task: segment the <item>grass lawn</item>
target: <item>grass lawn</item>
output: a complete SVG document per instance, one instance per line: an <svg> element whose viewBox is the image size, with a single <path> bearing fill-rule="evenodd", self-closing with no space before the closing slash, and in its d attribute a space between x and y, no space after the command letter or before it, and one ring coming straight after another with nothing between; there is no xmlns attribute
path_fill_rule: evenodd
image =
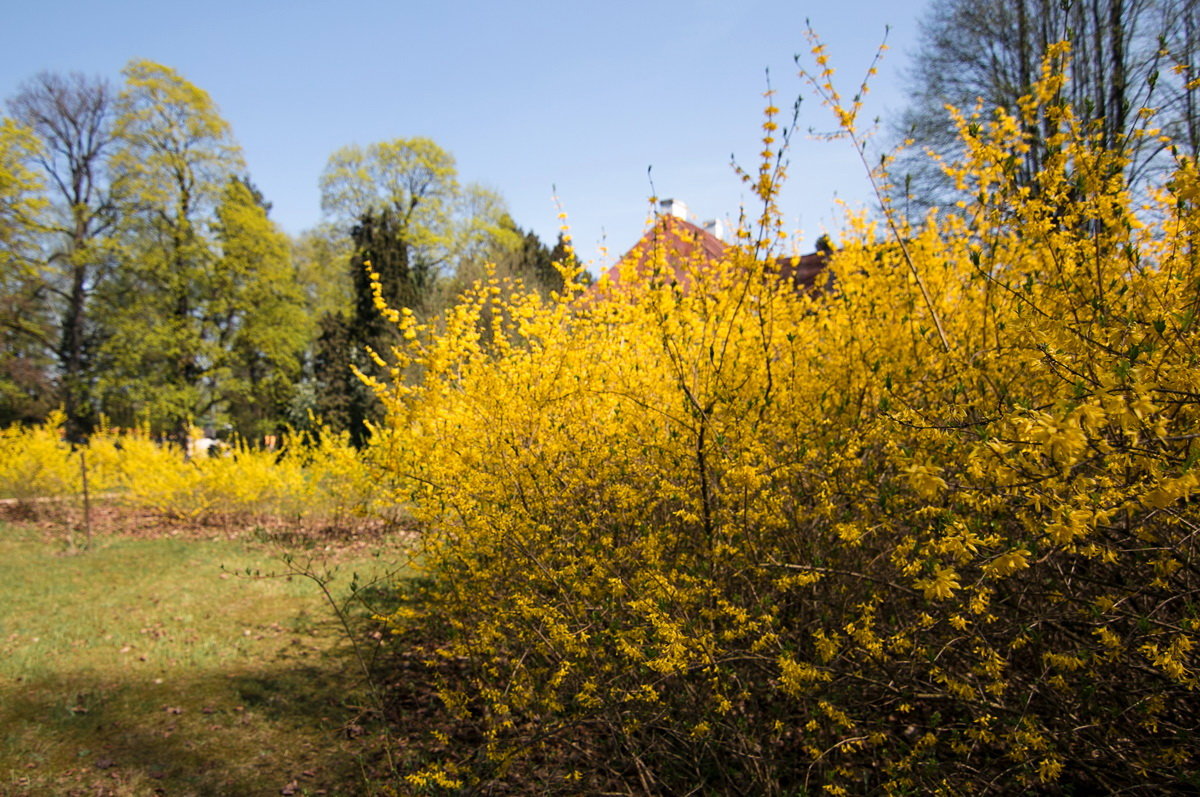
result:
<svg viewBox="0 0 1200 797"><path fill-rule="evenodd" d="M0 794L174 795L369 794L382 747L367 688L334 614L315 583L305 577L248 577L246 571L287 573L278 545L246 539L104 534L84 552L68 553L60 536L44 528L0 523ZM340 599L348 594L353 571L364 580L383 573L400 554L398 542L321 546L315 561L338 567L331 588Z"/></svg>

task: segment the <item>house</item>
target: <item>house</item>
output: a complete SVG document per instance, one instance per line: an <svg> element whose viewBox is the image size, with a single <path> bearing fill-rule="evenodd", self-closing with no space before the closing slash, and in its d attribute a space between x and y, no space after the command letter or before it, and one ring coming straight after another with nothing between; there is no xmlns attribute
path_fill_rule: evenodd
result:
<svg viewBox="0 0 1200 797"><path fill-rule="evenodd" d="M638 242L615 264L605 271L599 284L607 284L607 292L618 295L625 292L631 280L664 279L685 289L691 282L691 272L722 260L731 246L723 240L720 221L711 221L698 225L688 220L687 206L678 200L668 199L661 201L653 223ZM832 249L824 235L818 242L817 251L804 255L775 257L775 263L781 280L792 283L797 290L817 294L830 290L831 276L827 268ZM656 275L650 273L656 264L664 264L670 272Z"/></svg>

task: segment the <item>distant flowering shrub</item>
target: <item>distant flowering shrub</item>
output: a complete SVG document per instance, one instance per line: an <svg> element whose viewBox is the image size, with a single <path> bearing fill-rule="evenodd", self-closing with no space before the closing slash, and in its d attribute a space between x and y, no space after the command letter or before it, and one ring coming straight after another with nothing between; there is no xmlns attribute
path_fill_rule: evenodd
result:
<svg viewBox="0 0 1200 797"><path fill-rule="evenodd" d="M57 496L74 493L78 488L80 477L78 462L71 462L70 447L62 439L62 428L65 417L60 413L53 413L45 425L29 428L15 426L0 430L0 498L14 499L32 509L36 499L47 496Z"/></svg>
<svg viewBox="0 0 1200 797"><path fill-rule="evenodd" d="M176 519L199 520L281 520L298 524L346 527L370 517L381 518L393 511L382 504L381 474L350 445L347 437L322 428L315 433L285 436L278 451L253 447L241 442L219 449L217 456L205 453L187 458L180 449L158 443L144 430L118 432L101 428L84 445L73 447L64 440L62 414L55 414L44 425L0 430L0 497L15 498L34 509L47 499L79 496L82 492L82 459L86 459L90 493L102 495Z"/></svg>
<svg viewBox="0 0 1200 797"><path fill-rule="evenodd" d="M860 218L833 258L836 292L816 299L781 286L767 256L780 225L773 209L780 176L773 109L769 108L763 169L749 176L767 211L722 264L692 269L685 291L661 260L632 292L587 292L567 273L564 293L550 301L495 279L483 281L435 325L393 312L405 343L392 353L393 382L376 385L390 411L387 465L425 526L426 597L392 617L398 628L418 618L443 630L448 642L430 655L449 664L442 696L449 715L482 731L482 755L454 748L436 767L411 773L410 784L430 788L516 776L545 790L734 791L753 793L900 793L1196 787L1200 625L1199 480L1200 173L1186 158L1145 208L1134 208L1122 181L1122 157L1097 149L1060 97L1056 49L1032 95L1011 111L959 116L965 159L946 166L972 198L893 235ZM1047 136L1050 154L1031 184L1014 180L1017 157L1031 135ZM815 80L849 130L858 111L835 97L827 67Z"/></svg>

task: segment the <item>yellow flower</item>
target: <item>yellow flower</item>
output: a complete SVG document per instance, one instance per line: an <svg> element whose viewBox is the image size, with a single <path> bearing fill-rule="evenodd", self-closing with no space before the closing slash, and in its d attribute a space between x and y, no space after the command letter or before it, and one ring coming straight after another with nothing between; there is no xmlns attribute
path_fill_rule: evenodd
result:
<svg viewBox="0 0 1200 797"><path fill-rule="evenodd" d="M916 581L914 586L923 590L927 600L943 600L952 597L955 591L961 588L955 568L939 566L935 568L933 577Z"/></svg>

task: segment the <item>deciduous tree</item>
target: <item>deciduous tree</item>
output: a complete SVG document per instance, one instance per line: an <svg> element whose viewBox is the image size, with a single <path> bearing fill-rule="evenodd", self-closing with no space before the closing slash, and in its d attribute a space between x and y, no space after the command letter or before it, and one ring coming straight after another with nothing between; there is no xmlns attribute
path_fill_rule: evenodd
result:
<svg viewBox="0 0 1200 797"><path fill-rule="evenodd" d="M297 272L297 279L304 291L309 314L314 318L320 318L331 313L348 312L353 300L351 278L347 267L352 251L352 241L340 234L332 224L323 224L299 234L292 242L292 256Z"/></svg>
<svg viewBox="0 0 1200 797"><path fill-rule="evenodd" d="M217 210L216 238L220 249L210 295L205 298L205 321L213 327L210 334L217 343L218 355L212 369L216 393L235 430L248 439L270 433L285 416L300 374L302 352L311 337L312 322L305 308L305 298L292 261L288 239L269 218L260 193L246 179L234 178L228 182Z"/></svg>
<svg viewBox="0 0 1200 797"><path fill-rule="evenodd" d="M125 266L114 287L114 330L106 345L105 396L113 412L127 421L140 414L182 439L193 421L204 417L221 398L215 382L223 376L216 366L222 359L221 343L212 313L212 300L222 281L213 278L220 265L220 253L209 227L229 181L244 170L240 151L210 96L168 67L146 61L133 61L123 70L127 82L118 99L117 144L112 167L124 175L121 197L128 207L122 221Z"/></svg>
<svg viewBox="0 0 1200 797"><path fill-rule="evenodd" d="M964 152L945 107L950 104L969 113L979 102L985 121L999 107L1015 113L1019 101L1041 76L1041 61L1051 43L1070 41L1065 87L1045 108L1052 116L1055 102L1071 104L1079 122L1092 131L1094 145L1127 155L1125 176L1131 185L1140 185L1150 173L1172 165L1160 139L1139 133L1144 119L1139 109L1155 109L1153 124L1176 133L1176 145L1196 151L1200 135L1186 135L1196 130L1195 85L1190 81L1196 47L1196 5L1194 0L1081 0L1063 3L1053 0L933 0L922 21L920 41L909 76L910 102L895 129L915 144L892 169L897 189L905 190L918 208L960 199L952 178L945 176L938 163L925 157L928 149L949 160ZM1052 122L1044 112L1027 132L1030 145L1009 167L1014 180L1028 186L1052 152Z"/></svg>
<svg viewBox="0 0 1200 797"><path fill-rule="evenodd" d="M368 214L377 219L383 214L390 216L389 228L410 247L421 252L421 260L439 268L449 261L455 240L454 216L461 194L454 157L428 138L399 139L371 144L365 148L354 145L341 148L331 155L320 181L322 207L327 216L346 233L360 225Z"/></svg>
<svg viewBox="0 0 1200 797"><path fill-rule="evenodd" d="M506 212L503 199L495 192L476 184L460 185L454 157L428 138L400 138L363 147L354 145L342 148L332 154L321 178L322 208L330 221L348 235L365 225L381 229L384 224L391 235L404 242L412 268L430 274L423 287L431 289L437 277L454 272L459 265L491 247L494 236L505 234L499 223ZM415 308L428 293L413 298Z"/></svg>
<svg viewBox="0 0 1200 797"><path fill-rule="evenodd" d="M52 335L43 282L36 266L35 235L44 205L39 177L35 170L35 160L39 152L39 145L32 131L10 119L0 119L0 343L0 423L39 420L53 404L49 372Z"/></svg>
<svg viewBox="0 0 1200 797"><path fill-rule="evenodd" d="M111 239L118 214L106 162L113 140L113 93L107 81L73 73L67 76L43 72L27 82L7 104L12 115L36 134L41 144L33 161L52 198L48 211L42 215L39 230L44 287L52 299L55 326L53 350L58 380L58 398L65 412L68 437L77 440L93 428L98 407L93 393L96 371L95 355L103 333L103 320L96 318L95 295L116 264Z"/></svg>

